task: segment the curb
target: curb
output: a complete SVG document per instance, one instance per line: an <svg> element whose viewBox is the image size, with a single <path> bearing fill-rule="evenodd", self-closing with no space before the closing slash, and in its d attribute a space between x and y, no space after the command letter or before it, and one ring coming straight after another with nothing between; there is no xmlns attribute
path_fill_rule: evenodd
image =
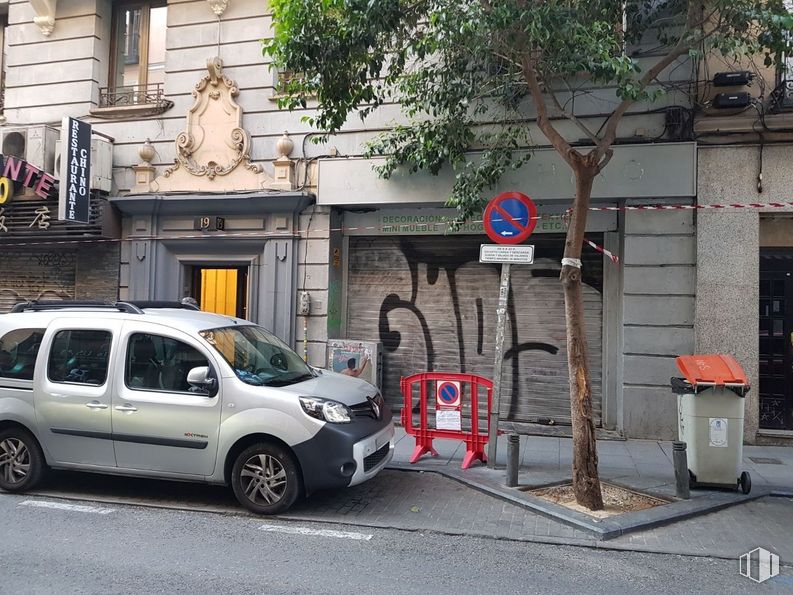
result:
<svg viewBox="0 0 793 595"><path fill-rule="evenodd" d="M527 509L592 535L602 541L607 541L629 533L646 530L687 519L769 496L784 495L788 492L759 489L754 490L752 494L747 495L724 492L712 492L692 499L673 501L668 504L645 510L602 519L596 519L584 513L578 512L533 496L516 488L511 488L490 482L481 482L465 476L459 472L440 468L436 469L418 468L399 463L391 463L387 468L398 471L436 473L484 493ZM619 486L618 482L609 482Z"/></svg>

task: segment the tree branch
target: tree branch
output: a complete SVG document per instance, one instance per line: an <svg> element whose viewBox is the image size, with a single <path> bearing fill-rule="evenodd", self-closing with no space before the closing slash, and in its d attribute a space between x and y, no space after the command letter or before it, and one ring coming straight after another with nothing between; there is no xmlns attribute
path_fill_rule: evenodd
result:
<svg viewBox="0 0 793 595"><path fill-rule="evenodd" d="M548 94L557 110L574 124L596 145L599 143L598 137L580 120L576 117L574 113L567 110L561 105L555 94L550 88L546 88Z"/></svg>
<svg viewBox="0 0 793 595"><path fill-rule="evenodd" d="M674 47L639 79L639 85L643 91L662 72L676 60L715 32L717 28L696 38L690 38L689 34L694 30L704 26L715 14L715 10L704 16L704 0L690 0L686 18L686 25ZM595 151L598 159L602 159L608 149L616 139L618 125L626 112L636 101L626 98L612 113L606 122L603 135Z"/></svg>
<svg viewBox="0 0 793 595"><path fill-rule="evenodd" d="M524 76L528 84L537 112L537 125L558 152L571 168L575 169L575 162L572 156L577 153L552 124L549 118L547 107L541 86L537 77L536 64L526 52L521 57L521 64Z"/></svg>

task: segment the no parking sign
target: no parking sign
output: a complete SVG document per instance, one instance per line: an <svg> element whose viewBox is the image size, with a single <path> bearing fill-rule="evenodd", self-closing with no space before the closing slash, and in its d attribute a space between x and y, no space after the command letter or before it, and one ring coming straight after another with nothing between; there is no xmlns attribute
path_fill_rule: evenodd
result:
<svg viewBox="0 0 793 595"><path fill-rule="evenodd" d="M459 381L445 380L439 380L436 384L436 429L459 431L461 430L461 384Z"/></svg>
<svg viewBox="0 0 793 595"><path fill-rule="evenodd" d="M449 408L453 407L456 408L460 406L461 383L458 381L440 381L437 383L436 394L436 402L439 407Z"/></svg>

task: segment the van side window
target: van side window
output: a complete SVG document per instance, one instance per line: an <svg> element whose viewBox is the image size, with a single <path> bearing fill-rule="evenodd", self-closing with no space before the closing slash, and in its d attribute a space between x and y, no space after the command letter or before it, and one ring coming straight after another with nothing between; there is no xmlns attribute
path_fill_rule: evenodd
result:
<svg viewBox="0 0 793 595"><path fill-rule="evenodd" d="M33 380L35 362L45 329L16 329L7 333L0 338L0 377L27 380Z"/></svg>
<svg viewBox="0 0 793 595"><path fill-rule="evenodd" d="M110 348L112 335L109 331L99 330L64 330L57 333L54 338L50 354L48 369L48 378L53 382L86 384L99 386L105 383L107 376Z"/></svg>
<svg viewBox="0 0 793 595"><path fill-rule="evenodd" d="M208 359L192 346L171 338L142 333L131 334L128 345L125 372L125 385L132 389L172 392L182 392L201 393L205 391L190 386L186 379L191 368L209 366Z"/></svg>

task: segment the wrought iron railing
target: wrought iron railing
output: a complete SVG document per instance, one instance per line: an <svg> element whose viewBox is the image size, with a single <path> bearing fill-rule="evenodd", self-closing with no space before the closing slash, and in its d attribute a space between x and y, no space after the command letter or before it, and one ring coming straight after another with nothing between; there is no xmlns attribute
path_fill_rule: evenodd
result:
<svg viewBox="0 0 793 595"><path fill-rule="evenodd" d="M142 85L111 87L106 87L100 88L99 107L102 108L128 106L147 105L157 106L171 103L165 97L162 83L153 83L146 85Z"/></svg>

